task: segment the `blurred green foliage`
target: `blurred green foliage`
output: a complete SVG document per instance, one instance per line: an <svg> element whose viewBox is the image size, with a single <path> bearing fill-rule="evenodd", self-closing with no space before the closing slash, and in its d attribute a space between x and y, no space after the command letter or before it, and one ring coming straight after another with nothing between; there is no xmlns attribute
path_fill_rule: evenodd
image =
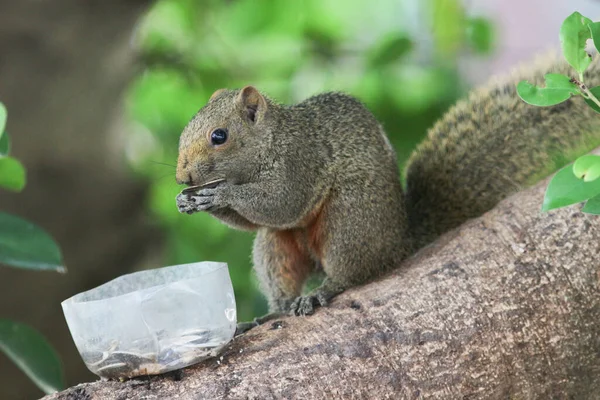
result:
<svg viewBox="0 0 600 400"><path fill-rule="evenodd" d="M468 17L460 0L350 2L342 0L307 0L289 1L267 0L159 0L139 24L135 40L145 66L129 89L126 104L128 114L136 124L129 138L128 157L135 171L152 182L149 206L166 231L168 240L165 264L211 260L228 262L236 292L239 320L247 320L266 311L266 303L258 293L250 267L252 235L232 230L206 214L182 215L177 212L174 199L181 189L174 180L179 134L198 109L203 106L214 91L222 87L234 88L252 84L280 102L297 102L317 93L332 90L344 91L361 99L384 125L402 163L433 123L466 89L456 70L456 56L467 53L488 54L492 46L493 29L485 19Z"/></svg>
<svg viewBox="0 0 600 400"><path fill-rule="evenodd" d="M62 365L56 352L43 336L35 329L25 324L0 317L0 351L15 363L37 386L47 394L62 389L64 385ZM59 247L45 231L32 223L10 214L0 212L0 268L6 266L40 271L47 270L66 272L62 264L62 256ZM26 186L26 170L17 159L10 156L10 140L5 129L8 116L5 106L0 101L0 189L19 192Z"/></svg>

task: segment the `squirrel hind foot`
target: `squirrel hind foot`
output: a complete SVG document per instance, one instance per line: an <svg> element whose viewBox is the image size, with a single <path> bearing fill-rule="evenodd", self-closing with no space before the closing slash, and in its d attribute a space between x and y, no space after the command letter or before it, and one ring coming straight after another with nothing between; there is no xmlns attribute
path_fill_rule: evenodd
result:
<svg viewBox="0 0 600 400"><path fill-rule="evenodd" d="M329 278L326 278L321 285L307 294L297 297L292 303L290 307L290 314L298 316L303 316L312 315L314 312L316 307L324 307L328 305L330 300L345 289L339 285L333 283Z"/></svg>
<svg viewBox="0 0 600 400"><path fill-rule="evenodd" d="M313 314L317 306L327 306L328 300L324 296L317 294L310 294L306 295L297 297L290 307L291 314L298 316L307 316Z"/></svg>

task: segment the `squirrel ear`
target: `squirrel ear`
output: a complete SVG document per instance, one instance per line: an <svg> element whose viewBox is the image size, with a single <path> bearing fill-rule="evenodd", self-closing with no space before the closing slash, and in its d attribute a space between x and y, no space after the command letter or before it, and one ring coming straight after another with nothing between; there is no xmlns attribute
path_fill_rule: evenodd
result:
<svg viewBox="0 0 600 400"><path fill-rule="evenodd" d="M211 102L216 99L219 95L225 91L225 89L218 89L212 94L208 102Z"/></svg>
<svg viewBox="0 0 600 400"><path fill-rule="evenodd" d="M254 86L245 86L240 92L238 97L238 101L242 106L245 112L248 119L252 122L256 122L261 115L266 111L267 104L265 99Z"/></svg>

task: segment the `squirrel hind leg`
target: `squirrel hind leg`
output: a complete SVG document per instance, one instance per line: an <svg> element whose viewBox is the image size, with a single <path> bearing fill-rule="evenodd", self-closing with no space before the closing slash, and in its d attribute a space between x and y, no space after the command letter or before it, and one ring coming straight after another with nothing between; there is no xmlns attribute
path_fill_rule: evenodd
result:
<svg viewBox="0 0 600 400"><path fill-rule="evenodd" d="M383 186L377 191L381 197L375 199L371 196L354 190L337 190L337 195L324 205L315 222L309 226L308 241L313 251L319 258L326 277L322 284L307 295L300 296L291 304L291 311L297 315L311 315L315 307L327 305L332 298L349 287L365 283L385 272L399 266L400 262L411 253L412 247L406 231L407 225L402 202L402 194L399 183L397 187Z"/></svg>
<svg viewBox="0 0 600 400"><path fill-rule="evenodd" d="M268 299L270 313L288 312L293 301L300 295L303 285L316 266L315 262L304 245L300 232L293 230L274 230L262 227L257 233L254 244L253 257L255 271L263 292Z"/></svg>

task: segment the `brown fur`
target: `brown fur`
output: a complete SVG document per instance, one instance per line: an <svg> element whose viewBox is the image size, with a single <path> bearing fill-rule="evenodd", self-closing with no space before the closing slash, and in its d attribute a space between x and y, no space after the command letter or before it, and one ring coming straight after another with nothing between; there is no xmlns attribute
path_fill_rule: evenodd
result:
<svg viewBox="0 0 600 400"><path fill-rule="evenodd" d="M579 153L585 153L600 144L600 116L584 103L580 96L552 107L537 107L526 104L517 96L515 85L520 79L543 85L544 73L559 73L572 76L574 71L565 61L555 61L555 56L539 58L532 66L520 68L507 77L492 79L491 83L472 92L466 99L459 102L431 129L427 137L413 153L406 167L407 195L407 206L410 228L418 247L429 243L442 233L490 209L500 200L552 172ZM594 61L586 73L586 84L593 86L600 84L600 63Z"/></svg>
<svg viewBox="0 0 600 400"><path fill-rule="evenodd" d="M508 78L498 79L459 102L431 130L427 138L413 154L406 168L406 199L400 185L395 155L381 127L370 112L356 99L340 93L325 93L291 106L277 104L251 87L216 92L185 129L181 137L177 176L180 183L198 184L222 177L226 182L213 190L200 193L205 209L235 227L258 229L253 252L255 269L272 311L292 311L297 314L311 314L315 305L324 305L331 297L350 286L362 283L399 265L404 258L442 233L492 208L498 201L529 183L535 178L560 166L554 158L562 152L582 152L600 144L600 118L578 98L553 107L541 108L527 105L517 97L514 84L523 78L541 84L543 74L549 72L571 73L566 63L546 60L533 68L524 69ZM326 277L321 287L302 297L300 291L305 280L317 266L323 267ZM212 147L208 139L215 128L227 128L231 138L226 146ZM599 63L593 62L586 76L588 83L598 84Z"/></svg>
<svg viewBox="0 0 600 400"><path fill-rule="evenodd" d="M300 232L305 236L304 240L306 243L307 249L310 253L312 257L318 260L322 259L323 253L324 234L323 227L324 221L328 217L326 217L328 198L324 198L320 203L316 205L306 218L300 224L303 228Z"/></svg>
<svg viewBox="0 0 600 400"><path fill-rule="evenodd" d="M274 266L280 268L281 280L284 290L289 293L296 293L300 290L303 283L306 278L311 271L312 261L302 241L301 231L291 230L273 231L273 235L276 244L272 250L281 255L285 262L278 266Z"/></svg>
<svg viewBox="0 0 600 400"><path fill-rule="evenodd" d="M362 282L398 264L411 251L410 242L403 239L406 223L395 154L379 124L368 110L356 99L340 93L326 93L292 106L278 105L250 86L240 90L220 90L198 113L182 133L177 173L178 182L196 185L215 179L225 179L226 183L209 192L202 199L205 209L232 226L245 229L252 225L258 228L254 249L254 267L273 311L285 311L292 305L297 314L311 313L313 303L324 304L329 298L350 285ZM328 277L323 285L313 293L301 298L300 292L305 280L317 265L322 266ZM226 145L215 146L210 143L210 133L217 128L227 129L230 135Z"/></svg>

